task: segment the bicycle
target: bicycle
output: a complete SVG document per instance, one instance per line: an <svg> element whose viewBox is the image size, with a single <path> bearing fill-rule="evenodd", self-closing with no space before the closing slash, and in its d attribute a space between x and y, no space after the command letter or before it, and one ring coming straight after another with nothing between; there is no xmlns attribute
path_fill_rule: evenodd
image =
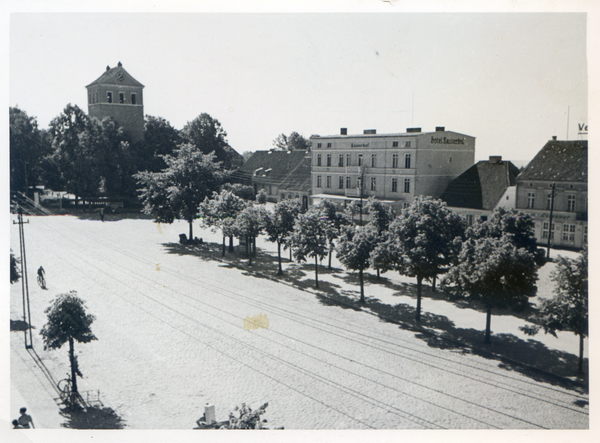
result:
<svg viewBox="0 0 600 443"><path fill-rule="evenodd" d="M43 290L47 289L46 286L45 278L44 278L43 274L38 273L37 280L38 283Z"/></svg>
<svg viewBox="0 0 600 443"><path fill-rule="evenodd" d="M57 389L59 390L59 395L63 403L68 404L72 404L72 382L70 378L67 373L67 378L60 380L57 385Z"/></svg>

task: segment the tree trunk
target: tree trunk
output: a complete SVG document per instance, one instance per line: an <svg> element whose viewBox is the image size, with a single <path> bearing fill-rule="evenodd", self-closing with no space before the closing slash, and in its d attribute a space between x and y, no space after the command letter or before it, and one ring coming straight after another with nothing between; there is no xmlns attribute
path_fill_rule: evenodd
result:
<svg viewBox="0 0 600 443"><path fill-rule="evenodd" d="M229 252L234 252L233 237L231 234L229 237Z"/></svg>
<svg viewBox="0 0 600 443"><path fill-rule="evenodd" d="M381 269L377 268L376 267L377 279L380 279L380 270Z"/></svg>
<svg viewBox="0 0 600 443"><path fill-rule="evenodd" d="M244 237L245 247L245 251L246 255L249 255L249 240L247 236Z"/></svg>
<svg viewBox="0 0 600 443"><path fill-rule="evenodd" d="M318 258L316 254L315 255L315 287L318 288Z"/></svg>
<svg viewBox="0 0 600 443"><path fill-rule="evenodd" d="M252 260L251 245L251 241L247 236L246 241L247 250L248 252L248 247L250 242L250 250L248 254L249 260L249 266L253 265L252 264Z"/></svg>
<svg viewBox="0 0 600 443"><path fill-rule="evenodd" d="M584 336L583 334L579 334L580 339L579 354L578 372L581 374L583 373L583 364L584 344Z"/></svg>
<svg viewBox="0 0 600 443"><path fill-rule="evenodd" d="M283 273L282 269L281 256L281 244L280 240L277 241L278 251L278 267L279 267L277 275L282 275Z"/></svg>
<svg viewBox="0 0 600 443"><path fill-rule="evenodd" d="M71 370L72 393L76 394L78 393L77 382L76 377L77 379L76 363L74 353L74 347L73 338L69 336L69 355Z"/></svg>
<svg viewBox="0 0 600 443"><path fill-rule="evenodd" d="M421 312L421 303L422 283L423 277L421 276L417 276L417 298L416 317L416 321L419 322L420 320Z"/></svg>
<svg viewBox="0 0 600 443"><path fill-rule="evenodd" d="M436 287L437 275L438 274L434 275L432 282L432 291L435 292L436 292Z"/></svg>
<svg viewBox="0 0 600 443"><path fill-rule="evenodd" d="M192 242L193 240L193 220L188 220L189 226L189 241Z"/></svg>
<svg viewBox="0 0 600 443"><path fill-rule="evenodd" d="M360 286L361 296L360 300L363 304L365 302L364 291L363 274L363 270L361 267L359 270L359 274Z"/></svg>
<svg viewBox="0 0 600 443"><path fill-rule="evenodd" d="M256 238L254 235L252 238L252 252L255 257L256 255Z"/></svg>
<svg viewBox="0 0 600 443"><path fill-rule="evenodd" d="M225 255L226 247L226 238L227 237L223 236L222 253L222 257L226 256Z"/></svg>
<svg viewBox="0 0 600 443"><path fill-rule="evenodd" d="M485 338L484 343L488 344L492 341L490 339L491 331L491 327L492 307L490 306L487 307L486 318L486 325Z"/></svg>
<svg viewBox="0 0 600 443"><path fill-rule="evenodd" d="M333 254L332 244L330 244L330 247L328 261L328 268L331 269L332 259L332 252Z"/></svg>
<svg viewBox="0 0 600 443"><path fill-rule="evenodd" d="M292 249L291 245L289 248L290 260L291 261L293 261Z"/></svg>

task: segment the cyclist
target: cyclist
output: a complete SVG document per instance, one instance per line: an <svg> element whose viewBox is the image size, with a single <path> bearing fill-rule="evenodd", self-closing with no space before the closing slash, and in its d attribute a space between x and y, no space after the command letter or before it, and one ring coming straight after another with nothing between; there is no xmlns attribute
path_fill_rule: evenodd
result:
<svg viewBox="0 0 600 443"><path fill-rule="evenodd" d="M45 272L42 266L40 266L37 272L38 278L38 282L42 289L45 289Z"/></svg>

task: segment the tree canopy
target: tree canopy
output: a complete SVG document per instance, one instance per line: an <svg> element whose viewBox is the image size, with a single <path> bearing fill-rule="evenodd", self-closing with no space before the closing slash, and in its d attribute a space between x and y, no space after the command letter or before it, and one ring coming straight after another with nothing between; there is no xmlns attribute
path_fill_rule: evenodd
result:
<svg viewBox="0 0 600 443"><path fill-rule="evenodd" d="M206 113L202 113L184 126L182 133L189 143L195 146L201 152L206 155L214 153L216 161L220 162L226 168L232 167L230 154L227 150L228 145L226 132L219 121Z"/></svg>
<svg viewBox="0 0 600 443"><path fill-rule="evenodd" d="M294 248L294 255L297 260L304 263L308 258L314 258L315 262L315 285L318 289L318 260L322 260L328 254L328 243L327 236L328 222L316 208L311 208L306 213L297 215L292 236L292 244Z"/></svg>
<svg viewBox="0 0 600 443"><path fill-rule="evenodd" d="M283 133L277 136L277 138L273 140L273 145L278 149L289 151L296 150L306 150L310 149L311 144L308 140L298 133L294 131L288 137Z"/></svg>
<svg viewBox="0 0 600 443"><path fill-rule="evenodd" d="M271 242L276 242L278 247L278 275L282 274L281 255L281 245L284 244L284 250L290 245L288 241L290 236L293 231L296 218L300 212L301 205L299 200L282 200L276 204L272 213L266 213L264 221L265 225L264 228L267 235L267 240Z"/></svg>
<svg viewBox="0 0 600 443"><path fill-rule="evenodd" d="M143 201L145 213L153 214L157 222L166 223L171 223L176 219L186 220L189 224L189 237L193 240L193 221L198 217L200 204L215 191L219 188L223 178L220 168L220 163L214 162L214 154L204 154L191 144L184 144L175 149L175 156L167 155L162 156L168 166L160 172L156 173L146 171L135 174L140 190L139 198Z"/></svg>
<svg viewBox="0 0 600 443"><path fill-rule="evenodd" d="M588 335L588 248L584 248L580 256L575 260L559 256L556 264L556 268L551 275L551 279L555 284L554 297L550 299L541 299L538 313L535 317L535 321L543 328L545 333L550 333L556 337L556 331L570 331L579 336L580 340L580 346L578 370L583 373L583 341ZM540 326L532 328L521 328L527 333L532 335L538 332Z"/></svg>
<svg viewBox="0 0 600 443"><path fill-rule="evenodd" d="M417 278L417 297L416 320L420 321L422 282L424 278L433 278L446 271L453 262L458 252L458 247L455 239L460 238L464 233L464 223L458 215L451 213L442 201L427 198L416 200L393 221L389 225L385 240L378 243L372 254L372 264L383 271L391 269L397 270L400 274Z"/></svg>
<svg viewBox="0 0 600 443"><path fill-rule="evenodd" d="M180 131L174 128L168 121L163 118L145 115L144 138L144 150L145 154L139 170L147 170L153 172L158 172L165 168L166 164L161 156L168 155L172 155L177 148L183 141Z"/></svg>
<svg viewBox="0 0 600 443"><path fill-rule="evenodd" d="M370 225L366 225L361 227L351 226L346 226L342 227L338 242L336 249L337 257L340 261L347 269L354 270L359 272L360 291L360 302L365 302L363 271L369 267L369 261L370 255L377 243L378 232Z"/></svg>

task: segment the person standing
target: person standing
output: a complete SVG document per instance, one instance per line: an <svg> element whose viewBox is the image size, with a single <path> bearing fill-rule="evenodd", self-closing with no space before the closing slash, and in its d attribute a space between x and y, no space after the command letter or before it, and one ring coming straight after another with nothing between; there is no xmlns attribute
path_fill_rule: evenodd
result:
<svg viewBox="0 0 600 443"><path fill-rule="evenodd" d="M30 415L26 414L27 408L23 407L19 410L21 415L18 420L18 424L24 428L28 429L31 428L35 428L32 418Z"/></svg>

